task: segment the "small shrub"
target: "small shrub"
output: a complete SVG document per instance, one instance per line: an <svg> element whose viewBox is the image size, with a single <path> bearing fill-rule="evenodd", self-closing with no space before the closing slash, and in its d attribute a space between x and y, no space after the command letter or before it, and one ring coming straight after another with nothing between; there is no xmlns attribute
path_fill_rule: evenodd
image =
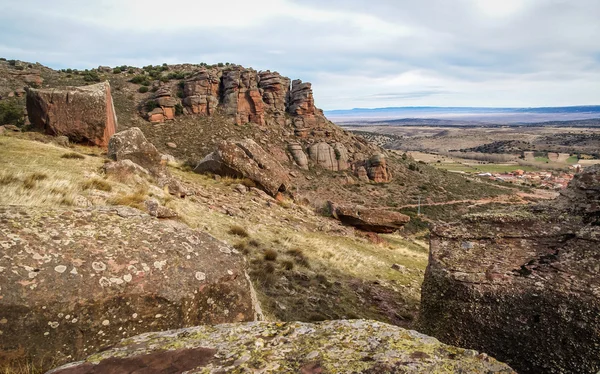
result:
<svg viewBox="0 0 600 374"><path fill-rule="evenodd" d="M259 241L255 239L251 239L248 243L249 246L250 244L250 246L258 248L261 245Z"/></svg>
<svg viewBox="0 0 600 374"><path fill-rule="evenodd" d="M178 102L175 106L175 115L182 115L184 114L184 110L183 106L179 103Z"/></svg>
<svg viewBox="0 0 600 374"><path fill-rule="evenodd" d="M238 225L233 225L235 226L231 226L229 232L230 234L242 237L249 237L249 234L247 230L243 227Z"/></svg>
<svg viewBox="0 0 600 374"><path fill-rule="evenodd" d="M282 262L283 268L288 271L293 270L294 266L294 262L289 260L286 260Z"/></svg>
<svg viewBox="0 0 600 374"><path fill-rule="evenodd" d="M275 250L271 249L267 249L264 253L264 259L267 261L276 261L278 256L278 254Z"/></svg>
<svg viewBox="0 0 600 374"><path fill-rule="evenodd" d="M6 124L10 124L15 125L19 127L23 126L24 123L23 108L13 101L6 101L2 100L4 101L0 101L0 122L2 125Z"/></svg>
<svg viewBox="0 0 600 374"><path fill-rule="evenodd" d="M95 178L94 179L88 180L82 184L82 189L86 190L90 189L94 189L109 192L113 189L109 182L106 181L101 179Z"/></svg>
<svg viewBox="0 0 600 374"><path fill-rule="evenodd" d="M136 75L136 76L129 80L129 82L136 84L139 84L147 86L150 85L150 82L147 76L143 75Z"/></svg>
<svg viewBox="0 0 600 374"><path fill-rule="evenodd" d="M16 64L16 60L12 59L10 60L8 60L9 65L11 66L15 66Z"/></svg>
<svg viewBox="0 0 600 374"><path fill-rule="evenodd" d="M121 67L115 67L112 72L114 73L112 74L120 74L122 71Z"/></svg>
<svg viewBox="0 0 600 374"><path fill-rule="evenodd" d="M135 72L136 71L132 68L131 67L128 71L128 74L134 74Z"/></svg>
<svg viewBox="0 0 600 374"><path fill-rule="evenodd" d="M15 67L16 70L21 70L19 71L24 70L24 67L20 65L16 66Z"/></svg>
<svg viewBox="0 0 600 374"><path fill-rule="evenodd" d="M96 71L87 71L85 73L84 71L83 77L84 81L89 82L100 82L101 80Z"/></svg>
<svg viewBox="0 0 600 374"><path fill-rule="evenodd" d="M151 112L153 110L158 107L158 103L154 100L150 100L146 102L145 107L145 108L147 112Z"/></svg>
<svg viewBox="0 0 600 374"><path fill-rule="evenodd" d="M140 88L138 90L139 93L147 93L149 91L149 87L147 86L140 86Z"/></svg>
<svg viewBox="0 0 600 374"><path fill-rule="evenodd" d="M75 152L71 152L62 155L61 158L68 159L85 159L85 156Z"/></svg>
<svg viewBox="0 0 600 374"><path fill-rule="evenodd" d="M2 57L1 59L0 57L0 61L7 61L7 59Z"/></svg>

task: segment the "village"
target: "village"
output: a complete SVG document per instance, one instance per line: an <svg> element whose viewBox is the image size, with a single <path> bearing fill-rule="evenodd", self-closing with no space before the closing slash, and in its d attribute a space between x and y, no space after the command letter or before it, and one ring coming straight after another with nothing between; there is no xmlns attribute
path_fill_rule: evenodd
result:
<svg viewBox="0 0 600 374"><path fill-rule="evenodd" d="M514 172L500 173L482 173L476 174L480 177L486 177L493 180L522 185L529 185L541 188L544 188L556 190L561 190L567 187L568 183L573 179L574 175L582 170L582 166L580 164L569 166L569 171L533 171L515 170Z"/></svg>

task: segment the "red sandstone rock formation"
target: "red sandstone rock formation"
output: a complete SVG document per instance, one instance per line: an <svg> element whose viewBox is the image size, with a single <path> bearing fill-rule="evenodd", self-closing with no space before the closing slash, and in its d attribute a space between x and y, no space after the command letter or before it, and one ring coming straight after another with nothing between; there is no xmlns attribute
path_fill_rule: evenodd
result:
<svg viewBox="0 0 600 374"><path fill-rule="evenodd" d="M117 126L117 120L113 104L109 82L105 82L93 85L81 87L70 87L63 89L27 89L27 110L30 121L35 128L42 130L51 135L66 135L72 142L91 144L106 147L111 136L115 133Z"/></svg>

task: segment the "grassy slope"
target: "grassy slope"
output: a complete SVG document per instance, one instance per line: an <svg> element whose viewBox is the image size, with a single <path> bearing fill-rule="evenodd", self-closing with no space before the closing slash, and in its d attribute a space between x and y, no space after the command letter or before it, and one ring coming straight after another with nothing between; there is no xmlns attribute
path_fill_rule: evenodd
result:
<svg viewBox="0 0 600 374"><path fill-rule="evenodd" d="M371 318L408 326L418 308L421 281L427 261L426 250L409 242L397 235L389 236L390 240L382 244L374 244L333 220L316 214L310 209L288 200L282 203L264 199L252 193L242 194L235 192L233 186L240 181L224 179L218 182L211 178L173 168L172 172L190 188L196 191L196 196L185 199L172 199L150 181L140 181L136 184L127 184L105 177L100 170L105 160L97 148L79 147L67 149L22 138L31 134L0 136L0 157L5 163L0 175L0 204L67 206L91 204L95 205L116 204L116 197L128 197L141 194L141 199L151 196L179 212L181 220L235 246L247 254L251 274L268 315L273 319L306 321L350 317ZM26 188L25 181L33 174L45 175ZM86 156L82 159L65 159L60 156L75 152ZM401 273L390 268L395 263L405 266L408 270ZM110 191L105 191L102 183L89 185L90 180L103 181L110 186ZM233 226L242 226L247 236L232 232ZM266 261L265 256L268 251L276 252L275 261Z"/></svg>

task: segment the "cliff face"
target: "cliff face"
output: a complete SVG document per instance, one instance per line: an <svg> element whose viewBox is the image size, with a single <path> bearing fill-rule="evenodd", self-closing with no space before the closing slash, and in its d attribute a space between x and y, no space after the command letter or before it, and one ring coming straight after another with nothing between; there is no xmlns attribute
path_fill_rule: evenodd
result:
<svg viewBox="0 0 600 374"><path fill-rule="evenodd" d="M596 166L577 176L563 195L550 206L537 206L521 211L468 217L458 224L436 226L432 232L430 259L422 290L421 324L424 332L434 336L447 343L483 350L508 363L520 373L596 373L600 368L600 229L598 223L600 208L600 167Z"/></svg>

